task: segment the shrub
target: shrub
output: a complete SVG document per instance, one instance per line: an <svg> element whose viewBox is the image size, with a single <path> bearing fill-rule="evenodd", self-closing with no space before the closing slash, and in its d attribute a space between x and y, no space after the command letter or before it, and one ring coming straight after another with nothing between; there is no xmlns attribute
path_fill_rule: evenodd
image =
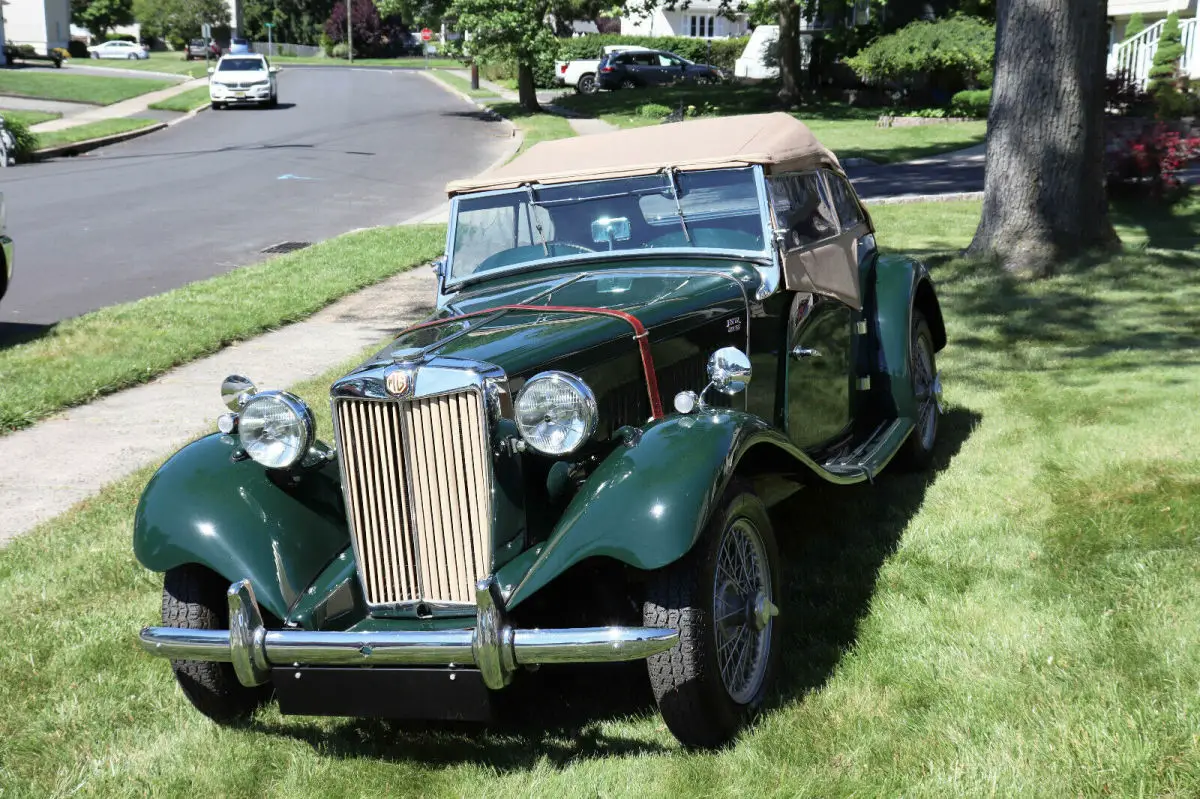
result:
<svg viewBox="0 0 1200 799"><path fill-rule="evenodd" d="M106 42L111 41L123 41L137 43L137 38L130 34L113 34L106 37L104 41Z"/></svg>
<svg viewBox="0 0 1200 799"><path fill-rule="evenodd" d="M1142 32L1146 29L1144 18L1141 12L1134 12L1131 16L1127 24L1123 35L1126 40Z"/></svg>
<svg viewBox="0 0 1200 799"><path fill-rule="evenodd" d="M897 115L905 117L928 118L944 118L948 115L945 108L920 108L907 110Z"/></svg>
<svg viewBox="0 0 1200 799"><path fill-rule="evenodd" d="M50 55L57 55L61 59L65 60L71 58L71 55L68 50L60 47L51 48Z"/></svg>
<svg viewBox="0 0 1200 799"><path fill-rule="evenodd" d="M1178 173L1189 161L1200 157L1200 137L1184 137L1161 123L1152 128L1144 129L1135 136L1111 139L1106 148L1106 175L1109 194L1130 193L1168 201L1175 201L1186 195L1187 187L1178 177Z"/></svg>
<svg viewBox="0 0 1200 799"><path fill-rule="evenodd" d="M959 16L934 22L916 21L893 33L879 38L846 61L863 80L894 80L909 81L927 73L955 78L962 84L969 84L985 71L991 69L995 46L995 26L985 20L968 16Z"/></svg>
<svg viewBox="0 0 1200 799"><path fill-rule="evenodd" d="M70 40L67 48L68 54L71 58L84 59L89 58L89 53L85 42L77 40Z"/></svg>
<svg viewBox="0 0 1200 799"><path fill-rule="evenodd" d="M744 50L748 37L716 40L709 40L686 37L653 37L604 34L593 34L560 40L556 57L560 60L597 59L602 55L602 47L610 45L633 45L671 52L697 63L707 63L732 72L734 68L734 63Z"/></svg>
<svg viewBox="0 0 1200 799"><path fill-rule="evenodd" d="M637 115L642 117L654 119L660 119L670 115L673 109L665 105L654 103L647 103L638 107L637 111Z"/></svg>
<svg viewBox="0 0 1200 799"><path fill-rule="evenodd" d="M349 48L345 42L340 42L333 46L330 54L333 58L348 59ZM359 57L359 50L356 48L354 52L355 57Z"/></svg>
<svg viewBox="0 0 1200 799"><path fill-rule="evenodd" d="M981 89L979 90L969 90L958 92L952 97L950 107L950 116L987 118L991 97L991 89Z"/></svg>
<svg viewBox="0 0 1200 799"><path fill-rule="evenodd" d="M334 47L334 43L323 30L319 39L319 46L326 57L332 57Z"/></svg>
<svg viewBox="0 0 1200 799"><path fill-rule="evenodd" d="M13 136L15 143L15 149L12 155L18 162L30 160L33 152L38 148L37 136L31 132L25 124L16 120L5 120L5 126Z"/></svg>
<svg viewBox="0 0 1200 799"><path fill-rule="evenodd" d="M1154 99L1127 73L1106 76L1105 82L1105 108L1107 113L1120 116L1151 116L1154 110Z"/></svg>

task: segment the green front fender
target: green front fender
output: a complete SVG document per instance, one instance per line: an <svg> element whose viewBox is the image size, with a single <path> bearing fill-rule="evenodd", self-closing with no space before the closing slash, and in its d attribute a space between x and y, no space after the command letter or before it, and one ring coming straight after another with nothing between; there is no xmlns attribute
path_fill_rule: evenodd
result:
<svg viewBox="0 0 1200 799"><path fill-rule="evenodd" d="M933 329L935 348L940 349L945 343L943 320L927 269L920 261L900 255L885 255L878 258L875 275L877 334L880 345L880 361L876 367L876 374L885 385L893 406L891 410L895 417L916 420L918 416L917 401L912 390L910 359L912 312L914 307L921 307Z"/></svg>
<svg viewBox="0 0 1200 799"><path fill-rule="evenodd" d="M147 484L136 512L133 539L135 556L144 567L161 572L189 563L203 564L231 582L244 578L251 580L260 605L280 619L286 618L290 605L332 559L350 545L336 467L330 464L321 470L305 473L298 483L273 482L264 468L251 460L231 461L236 445L232 437L212 434L186 446L165 463Z"/></svg>
<svg viewBox="0 0 1200 799"><path fill-rule="evenodd" d="M633 446L619 446L595 470L571 502L545 544L534 548L504 567L498 575L510 607L520 603L575 564L592 557L608 557L642 570L660 569L684 556L698 539L714 507L747 450L760 445L784 450L814 470L818 468L759 417L738 411L716 410L683 416L670 416L645 428Z"/></svg>

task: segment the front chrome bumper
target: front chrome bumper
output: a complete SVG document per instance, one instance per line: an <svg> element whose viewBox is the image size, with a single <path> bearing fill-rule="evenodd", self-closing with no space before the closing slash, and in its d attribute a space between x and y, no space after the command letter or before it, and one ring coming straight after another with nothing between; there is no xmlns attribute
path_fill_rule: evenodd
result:
<svg viewBox="0 0 1200 799"><path fill-rule="evenodd" d="M228 591L230 630L203 630L168 627L145 627L140 634L140 643L148 653L177 660L230 662L240 682L249 687L269 681L271 667L328 666L476 666L488 688L496 690L506 686L519 666L546 664L612 662L642 659L669 650L678 640L677 630L639 627L610 627L547 629L515 629L507 623L499 589L493 578L487 578L476 584L476 626L472 629L433 631L407 631L327 632L292 629L266 630L248 579L235 582Z"/></svg>

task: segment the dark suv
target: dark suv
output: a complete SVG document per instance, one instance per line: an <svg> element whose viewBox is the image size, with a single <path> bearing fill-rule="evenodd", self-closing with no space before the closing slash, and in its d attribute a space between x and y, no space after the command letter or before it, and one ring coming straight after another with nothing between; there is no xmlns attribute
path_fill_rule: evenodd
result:
<svg viewBox="0 0 1200 799"><path fill-rule="evenodd" d="M710 65L694 63L672 53L660 51L632 51L606 55L600 61L596 76L598 88L610 90L672 84L678 82L717 83L724 79L724 73L718 68Z"/></svg>

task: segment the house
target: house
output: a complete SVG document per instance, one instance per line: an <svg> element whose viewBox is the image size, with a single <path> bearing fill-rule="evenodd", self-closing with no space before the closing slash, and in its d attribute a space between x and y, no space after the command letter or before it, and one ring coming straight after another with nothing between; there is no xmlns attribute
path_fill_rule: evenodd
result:
<svg viewBox="0 0 1200 799"><path fill-rule="evenodd" d="M1185 50L1180 67L1193 78L1200 78L1200 17L1198 13L1198 0L1110 0L1108 4L1109 40L1107 69L1110 74L1125 73L1140 85L1145 86L1149 70L1166 17L1173 11L1178 14ZM1133 13L1140 13L1146 25L1144 30L1132 37L1126 37L1126 30Z"/></svg>
<svg viewBox="0 0 1200 799"><path fill-rule="evenodd" d="M36 51L43 54L56 47L66 48L70 35L70 0L9 0L3 9L4 23L4 41L16 45L28 44L33 46Z"/></svg>
<svg viewBox="0 0 1200 799"><path fill-rule="evenodd" d="M710 39L745 36L748 30L746 13L734 13L732 20L720 14L721 0L695 0L685 9L678 6L673 10L658 5L646 14L632 14L622 18L620 33L624 35L645 36L679 36Z"/></svg>

